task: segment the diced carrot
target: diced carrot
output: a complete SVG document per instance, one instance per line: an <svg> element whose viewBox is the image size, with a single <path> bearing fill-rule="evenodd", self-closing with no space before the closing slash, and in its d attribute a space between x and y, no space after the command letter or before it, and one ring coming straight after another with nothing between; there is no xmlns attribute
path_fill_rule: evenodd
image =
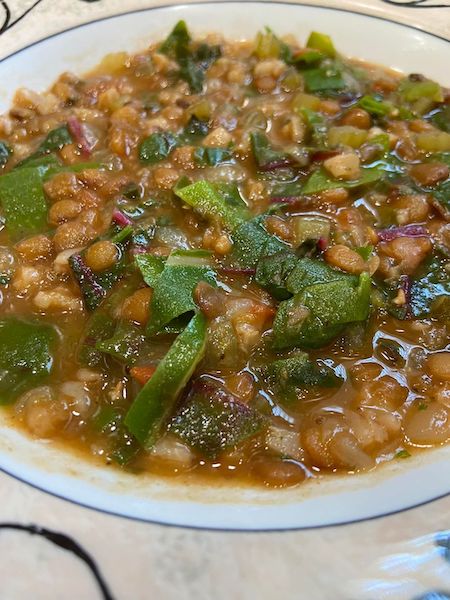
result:
<svg viewBox="0 0 450 600"><path fill-rule="evenodd" d="M142 385L145 385L152 376L156 370L156 367L152 365L147 365L145 366L137 366L130 369L130 374L136 381Z"/></svg>

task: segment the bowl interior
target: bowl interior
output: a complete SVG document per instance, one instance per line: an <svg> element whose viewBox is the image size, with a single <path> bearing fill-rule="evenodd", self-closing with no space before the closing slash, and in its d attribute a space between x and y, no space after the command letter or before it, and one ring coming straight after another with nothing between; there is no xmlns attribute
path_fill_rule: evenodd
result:
<svg viewBox="0 0 450 600"><path fill-rule="evenodd" d="M29 439L9 426L5 418L0 415L0 469L43 490L93 508L133 518L187 526L233 529L276 529L325 526L379 516L417 505L447 494L450 489L450 446L434 450L407 461L398 461L367 475L334 477L290 490L262 490L220 486L184 485L179 480L159 480L148 476L138 477L92 464L62 451L56 446ZM336 45L343 54L386 65L405 72L419 72L450 86L450 76L447 68L448 42L436 36L390 21L336 9L268 2L214 2L141 10L82 25L34 44L0 61L0 112L7 110L16 89L23 86L42 91L63 71L83 72L95 66L105 54L122 50L133 52L163 38L178 19L184 18L195 35L217 30L232 38L250 38L267 24L279 34L293 34L303 41L312 29L331 34Z"/></svg>

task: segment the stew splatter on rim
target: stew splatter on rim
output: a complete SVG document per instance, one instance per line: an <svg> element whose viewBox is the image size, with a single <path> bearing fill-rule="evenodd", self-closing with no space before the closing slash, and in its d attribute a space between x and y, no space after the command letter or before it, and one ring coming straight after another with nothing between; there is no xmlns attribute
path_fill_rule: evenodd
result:
<svg viewBox="0 0 450 600"><path fill-rule="evenodd" d="M194 42L182 21L164 42L132 57L125 53L108 55L94 72L83 78L65 72L45 95L19 89L9 114L0 118L0 204L2 217L1 246L0 397L13 422L39 438L55 438L102 461L135 471L163 474L192 473L194 477L237 478L273 486L287 486L334 471L358 472L386 461L406 459L417 449L444 444L450 439L450 353L448 349L450 241L449 209L450 116L448 91L421 75L405 76L339 56L329 36L313 31L304 47L267 29L251 42L226 41L215 34Z"/></svg>

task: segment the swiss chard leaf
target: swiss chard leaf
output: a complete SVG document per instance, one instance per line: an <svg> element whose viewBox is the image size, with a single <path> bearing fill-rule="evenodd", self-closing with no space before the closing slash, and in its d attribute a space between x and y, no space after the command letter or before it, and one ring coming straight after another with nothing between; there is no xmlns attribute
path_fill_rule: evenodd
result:
<svg viewBox="0 0 450 600"><path fill-rule="evenodd" d="M6 226L9 233L13 238L18 238L44 230L47 222L47 204L42 184L43 172L39 167L30 167L12 171L0 177L0 201L6 220Z"/></svg>
<svg viewBox="0 0 450 600"><path fill-rule="evenodd" d="M272 389L277 393L282 400L292 401L298 399L298 391L306 388L317 387L336 387L342 384L343 380L335 374L334 370L321 361L311 361L306 353L300 352L291 357L274 361L262 370L263 377L267 380Z"/></svg>
<svg viewBox="0 0 450 600"><path fill-rule="evenodd" d="M345 81L343 78L341 70L336 66L327 66L325 67L320 67L306 70L303 73L305 84L307 91L312 93L323 92L338 91L343 90L346 86Z"/></svg>
<svg viewBox="0 0 450 600"><path fill-rule="evenodd" d="M231 394L220 388L212 385L202 384L196 386L171 422L169 428L171 432L177 435L185 442L206 456L214 457L226 450L233 448L246 439L256 434L263 428L265 421L264 417L249 405L244 404Z"/></svg>
<svg viewBox="0 0 450 600"><path fill-rule="evenodd" d="M140 352L145 340L142 330L130 323L125 323L119 326L112 337L98 342L94 348L98 351L107 354L127 365L133 364L139 357Z"/></svg>
<svg viewBox="0 0 450 600"><path fill-rule="evenodd" d="M223 164L229 164L234 162L234 156L232 150L228 148L199 147L198 147L194 153L194 157L197 164L201 166L215 166Z"/></svg>
<svg viewBox="0 0 450 600"><path fill-rule="evenodd" d="M161 274L154 285L150 309L150 317L147 328L147 334L152 335L159 333L164 327L183 315L190 314L198 310L193 298L193 292L197 284L202 280L216 286L216 276L208 261L209 254L202 251L183 251L179 250L173 252L167 261Z"/></svg>
<svg viewBox="0 0 450 600"><path fill-rule="evenodd" d="M269 140L265 134L259 131L253 131L250 135L251 146L256 165L258 169L269 170L273 166L278 168L281 165L289 166L292 162L292 157L284 151L273 148Z"/></svg>
<svg viewBox="0 0 450 600"><path fill-rule="evenodd" d="M149 254L139 254L135 256L135 262L141 272L143 279L149 287L154 288L159 280L160 276L164 269L166 258Z"/></svg>
<svg viewBox="0 0 450 600"><path fill-rule="evenodd" d="M329 282L310 285L295 295L289 300L281 302L273 326L273 342L274 348L279 349L295 347L306 348L315 348L323 346L329 342L341 332L346 324L366 320L369 314L371 281L367 274L362 274L355 286L353 277Z"/></svg>
<svg viewBox="0 0 450 600"><path fill-rule="evenodd" d="M0 321L0 404L6 404L12 402L21 394L42 382L51 371L53 362L51 351L57 337L54 329L47 325L22 321L14 318L10 318Z"/></svg>
<svg viewBox="0 0 450 600"><path fill-rule="evenodd" d="M256 269L255 280L256 283L267 290L271 295L277 299L282 300L288 299L292 295L288 290L286 286L287 279L297 264L298 260L293 252L283 251L261 258L258 262Z"/></svg>
<svg viewBox="0 0 450 600"><path fill-rule="evenodd" d="M239 202L235 193L230 194L230 188L224 189L225 193L221 193L221 188L212 184L205 180L199 180L192 184L182 187L177 187L175 190L176 195L203 217L216 222L219 221L223 226L232 231L244 221L249 218L250 214L243 202Z"/></svg>
<svg viewBox="0 0 450 600"><path fill-rule="evenodd" d="M315 171L310 175L303 188L303 194L307 195L319 193L327 190L341 188L349 189L359 187L380 180L383 176L384 170L381 165L379 166L367 167L362 169L360 177L356 180L351 181L337 180L332 177L322 168Z"/></svg>
<svg viewBox="0 0 450 600"><path fill-rule="evenodd" d="M161 133L153 133L142 142L139 149L139 158L141 162L148 164L154 164L168 157L172 150L176 148L178 144L176 136L169 132L165 132Z"/></svg>
<svg viewBox="0 0 450 600"><path fill-rule="evenodd" d="M249 220L243 223L235 229L232 236L234 245L233 250L232 257L241 267L251 268L255 267L261 258L272 255L278 252L289 250L289 246L280 240L275 236L267 232L264 226L264 215Z"/></svg>
<svg viewBox="0 0 450 600"><path fill-rule="evenodd" d="M420 276L413 281L411 289L411 306L413 314L416 318L426 318L432 315L433 308L437 306L437 301L450 296L450 283L448 274L438 260L433 260L425 268L422 276Z"/></svg>

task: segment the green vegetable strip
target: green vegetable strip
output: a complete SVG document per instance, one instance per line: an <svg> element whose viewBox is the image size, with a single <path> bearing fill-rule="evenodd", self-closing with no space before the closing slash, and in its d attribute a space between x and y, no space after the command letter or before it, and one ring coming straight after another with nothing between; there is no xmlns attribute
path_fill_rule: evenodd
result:
<svg viewBox="0 0 450 600"><path fill-rule="evenodd" d="M183 332L178 336L166 355L159 364L154 374L137 395L125 418L125 425L138 441L148 449L152 448L160 436L167 421L173 412L177 398L190 379L196 367L204 356L206 341L206 320L202 314L198 313L191 320Z"/></svg>
<svg viewBox="0 0 450 600"><path fill-rule="evenodd" d="M0 201L6 220L7 229L11 237L16 239L39 232L46 228L47 220L47 205L42 184L42 170L38 167L26 168L8 173L0 177Z"/></svg>
<svg viewBox="0 0 450 600"><path fill-rule="evenodd" d="M175 194L202 216L208 219L216 221L219 220L223 226L232 231L251 216L248 210L242 206L232 203L220 193L214 185L205 180L201 180L189 185L175 190Z"/></svg>

